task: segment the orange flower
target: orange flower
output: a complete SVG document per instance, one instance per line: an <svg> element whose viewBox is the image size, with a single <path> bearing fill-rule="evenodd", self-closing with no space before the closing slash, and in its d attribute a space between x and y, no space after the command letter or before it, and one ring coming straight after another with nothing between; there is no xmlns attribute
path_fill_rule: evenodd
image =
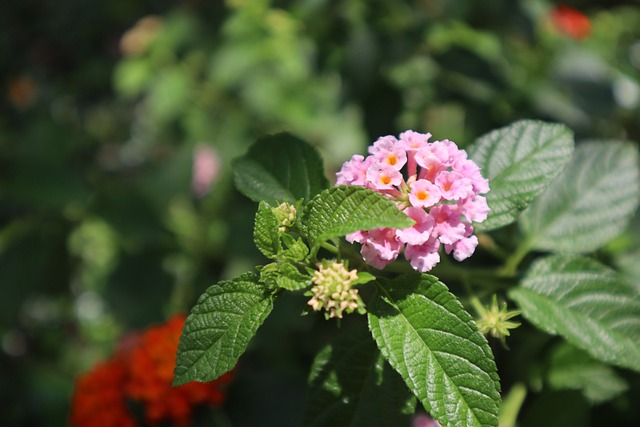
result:
<svg viewBox="0 0 640 427"><path fill-rule="evenodd" d="M194 405L200 404L221 405L224 401L225 396L222 388L233 379L231 372L210 383L190 383L177 387L172 387L173 372L180 335L186 316L177 315L164 324L150 328L140 334L128 336L123 340L114 360L98 366L78 380L72 402L71 424L75 427L94 426L99 427L122 426L127 427L136 425L126 410L126 399L141 403L144 409L145 422L153 426L167 419L177 426L184 427L190 423ZM104 412L104 422L95 419L95 413L98 409Z"/></svg>
<svg viewBox="0 0 640 427"><path fill-rule="evenodd" d="M590 19L583 13L575 9L565 5L559 4L551 11L550 16L552 24L559 32L577 40L583 40L590 35L592 27Z"/></svg>

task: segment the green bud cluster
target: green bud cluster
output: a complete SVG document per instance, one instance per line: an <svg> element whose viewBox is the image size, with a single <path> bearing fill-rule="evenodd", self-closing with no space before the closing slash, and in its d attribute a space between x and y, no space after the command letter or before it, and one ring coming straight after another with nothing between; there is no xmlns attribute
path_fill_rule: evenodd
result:
<svg viewBox="0 0 640 427"><path fill-rule="evenodd" d="M355 311L362 313L364 312L364 304L359 295L358 290L352 287L353 282L358 279L357 270L348 270L342 262L334 261L325 261L318 265L318 269L314 274L312 278L313 286L310 291L305 294L313 296L307 303L316 311L324 309L326 318L342 318L344 313L351 313Z"/></svg>
<svg viewBox="0 0 640 427"><path fill-rule="evenodd" d="M285 232L287 228L291 228L294 224L296 220L297 210L295 206L284 202L277 207L273 208L273 212L276 217L278 221L279 227L279 232Z"/></svg>

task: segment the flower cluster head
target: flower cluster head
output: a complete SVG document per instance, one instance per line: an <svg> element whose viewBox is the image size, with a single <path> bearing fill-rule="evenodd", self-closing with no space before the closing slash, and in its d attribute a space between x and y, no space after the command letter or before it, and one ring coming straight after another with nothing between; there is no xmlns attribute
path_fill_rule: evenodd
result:
<svg viewBox="0 0 640 427"><path fill-rule="evenodd" d="M335 261L325 261L322 263L318 264L318 268L312 277L312 281L314 285L306 295L313 296L307 303L316 311L326 309L326 318L342 318L344 313L351 313L355 311L362 313L364 312L364 304L359 295L357 289L353 288L354 283L358 278L357 270L348 270L346 266L341 262Z"/></svg>
<svg viewBox="0 0 640 427"><path fill-rule="evenodd" d="M168 425L183 426L189 425L194 407L199 404L221 405L225 398L224 387L232 378L232 373L228 373L210 383L188 383L178 387L172 387L173 373L180 334L185 320L184 316L180 315L172 318L166 323L125 338L116 352L109 360L98 365L77 380L72 399L70 425L74 427L94 426L107 427L134 427L138 425L158 425L168 420ZM139 422L129 410L128 402L136 402L142 405L144 412L144 422Z"/></svg>
<svg viewBox="0 0 640 427"><path fill-rule="evenodd" d="M415 270L422 272L430 271L440 260L439 250L441 246L459 262L472 255L478 243L471 222L484 222L489 211L485 196L480 195L489 192L488 180L481 175L480 169L454 142L447 140L429 142L431 135L408 130L400 134L398 138L391 136L380 137L370 148L368 156L355 155L345 163L337 174L337 185L353 185L366 187L383 194L396 202L398 208L416 222L414 226L404 229L386 228L355 232L346 236L348 241L362 243L361 254L366 262L376 268L382 269L397 258L402 251Z"/></svg>

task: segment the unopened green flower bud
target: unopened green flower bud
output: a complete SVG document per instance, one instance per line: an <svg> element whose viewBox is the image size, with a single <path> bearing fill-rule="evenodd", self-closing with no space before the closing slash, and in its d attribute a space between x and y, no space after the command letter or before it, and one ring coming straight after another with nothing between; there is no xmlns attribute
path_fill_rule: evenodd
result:
<svg viewBox="0 0 640 427"><path fill-rule="evenodd" d="M312 296L308 303L316 312L322 309L326 311L325 318L331 318L335 317L342 318L344 313L351 313L355 311L362 313L364 312L364 304L359 295L358 290L352 287L352 283L358 279L358 275L357 270L348 270L343 263L334 260L332 261L325 261L318 265L318 269L311 278L314 285L305 295Z"/></svg>
<svg viewBox="0 0 640 427"><path fill-rule="evenodd" d="M279 231L284 232L289 228L293 226L296 220L297 211L296 207L285 202L282 202L277 208L273 208L273 212L277 219L279 224Z"/></svg>

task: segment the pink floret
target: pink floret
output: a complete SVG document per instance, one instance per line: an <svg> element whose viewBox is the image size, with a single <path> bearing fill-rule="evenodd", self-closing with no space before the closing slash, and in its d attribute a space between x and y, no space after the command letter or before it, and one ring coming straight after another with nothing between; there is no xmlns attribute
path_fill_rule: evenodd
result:
<svg viewBox="0 0 640 427"><path fill-rule="evenodd" d="M470 223L480 223L486 219L490 210L485 195L489 190L489 181L483 177L480 169L454 142L447 140L429 142L430 133L420 133L409 130L400 134L398 139L392 136L381 137L369 148L369 156L354 155L350 161L345 162L337 176L337 184L365 186L384 195L395 202L399 209L416 222L413 226L402 229L385 228L351 233L345 237L348 242L361 244L361 254L366 262L376 268L382 269L395 260L403 250L405 257L414 269L420 272L430 271L440 260L439 247L444 244L444 251L458 261L463 261L474 253L479 242Z"/></svg>

